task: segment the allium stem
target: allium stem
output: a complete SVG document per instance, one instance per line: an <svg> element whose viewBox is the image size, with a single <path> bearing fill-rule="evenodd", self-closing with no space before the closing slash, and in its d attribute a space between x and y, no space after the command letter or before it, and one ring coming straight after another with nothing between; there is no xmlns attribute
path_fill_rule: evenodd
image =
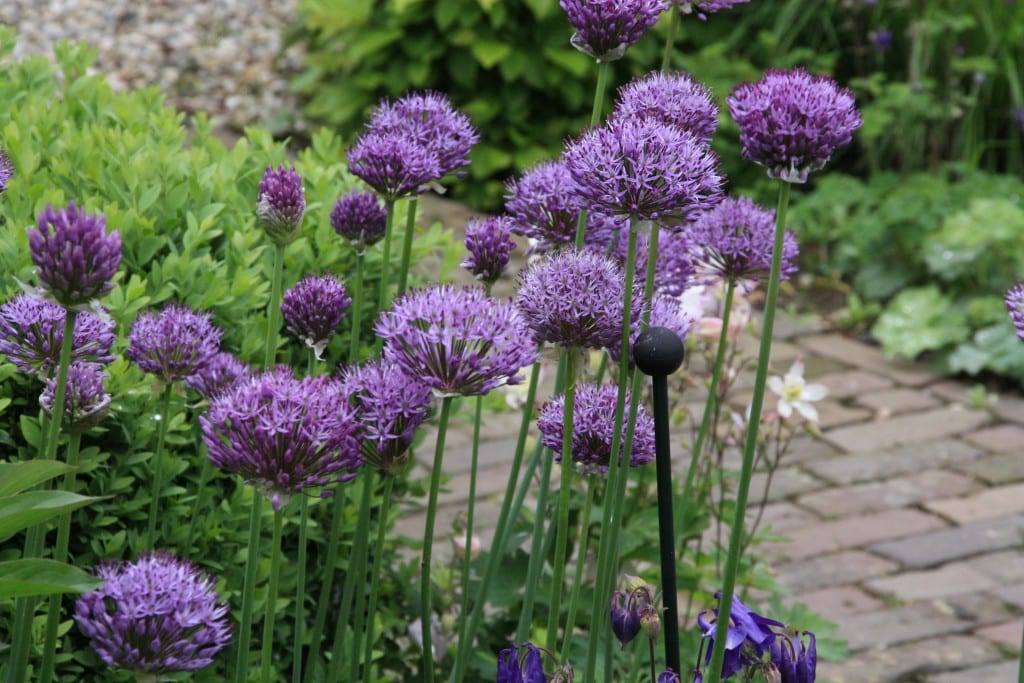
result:
<svg viewBox="0 0 1024 683"><path fill-rule="evenodd" d="M403 241L396 296L403 294L406 288L411 257L411 251L415 227L415 222L418 206L418 199L415 195L409 198L407 218Z"/></svg>
<svg viewBox="0 0 1024 683"><path fill-rule="evenodd" d="M597 126L601 120L604 104L605 94L611 65L609 61L598 61L597 79L590 123L591 128ZM586 209L581 209L579 215L575 237L575 248L580 250L583 246L588 213Z"/></svg>
<svg viewBox="0 0 1024 683"><path fill-rule="evenodd" d="M365 254L359 253L356 257L356 271L353 284L352 304L350 308L352 329L349 341L349 352L347 360L350 365L358 363L359 359L361 324L363 305L363 285L365 261Z"/></svg>
<svg viewBox="0 0 1024 683"><path fill-rule="evenodd" d="M302 656L305 634L306 614L305 609L306 577L308 529L308 497L300 492L299 501L300 509L297 569L297 580L295 606L296 608L294 629L295 633L292 668L292 683L302 683Z"/></svg>
<svg viewBox="0 0 1024 683"><path fill-rule="evenodd" d="M580 529L579 534L580 544L577 557L572 589L568 605L568 611L563 640L561 661L568 661L573 639L578 602L583 580L583 576L589 544L590 518L596 486L594 476L587 477L587 491L582 515L580 521Z"/></svg>
<svg viewBox="0 0 1024 683"><path fill-rule="evenodd" d="M394 199L386 199L385 202L387 218L386 224L385 235L383 241L381 268L381 276L378 295L378 313L385 310L388 298L391 243L393 238L394 226L395 203ZM378 338L378 348L383 342L383 338Z"/></svg>
<svg viewBox="0 0 1024 683"><path fill-rule="evenodd" d="M544 523L547 505L547 500L550 489L549 485L553 461L553 457L544 457L544 461L536 500L535 517L532 532L527 575L520 617L517 627L515 642L519 643L528 641L533 620L533 612L535 593L533 589L538 583L540 570L543 563ZM535 447L535 455L541 454L544 448L539 440Z"/></svg>
<svg viewBox="0 0 1024 683"><path fill-rule="evenodd" d="M274 510L274 523L271 550L271 561L269 582L266 599L266 607L264 620L261 656L261 682L268 683L277 678L272 675L272 659L274 635L274 627L282 551L281 542L284 514L281 508Z"/></svg>
<svg viewBox="0 0 1024 683"><path fill-rule="evenodd" d="M363 655L363 683L370 683L371 679L373 651L375 636L375 621L379 589L380 578L383 573L382 557L388 526L395 477L391 475L386 475L382 502L378 512L378 526L375 546L377 554L376 564L371 574L371 583L367 614L366 638Z"/></svg>
<svg viewBox="0 0 1024 683"><path fill-rule="evenodd" d="M338 558L341 534L341 525L344 518L345 496L346 487L337 486L333 496L333 504L328 528L333 531L329 534L324 569L313 628L310 632L310 650L306 660L307 674L317 672L320 662L321 643L326 622L327 612L333 588L335 569ZM348 617L339 617L339 623L344 622ZM352 569L350 562L346 574Z"/></svg>
<svg viewBox="0 0 1024 683"><path fill-rule="evenodd" d="M173 389L173 384L169 382L164 387L157 416L160 421L158 427L156 451L153 458L153 470L152 495L149 510L146 541L142 549L152 549L156 546L157 538L157 525L159 501L163 485L164 449L166 436L171 418L170 412Z"/></svg>
<svg viewBox="0 0 1024 683"><path fill-rule="evenodd" d="M199 483L189 523L186 539L183 548L186 555L190 555L192 551L192 542L195 536L196 527L201 513L206 508L206 498L205 489L213 472L213 466L206 453L206 449L201 437L201 431L198 419L194 419L193 441L201 446L201 466Z"/></svg>
<svg viewBox="0 0 1024 683"><path fill-rule="evenodd" d="M259 545L262 517L263 495L253 489L253 498L251 510L246 565L242 597L242 609L238 634L238 646L234 677L235 683L246 683L248 679L253 617L253 604L255 600L255 587L259 562Z"/></svg>
<svg viewBox="0 0 1024 683"><path fill-rule="evenodd" d="M661 71L668 72L671 66L671 60L674 50L674 42L680 18L680 12L678 4L673 2L670 12L668 25L666 39L661 66Z"/></svg>
<svg viewBox="0 0 1024 683"><path fill-rule="evenodd" d="M705 683L719 683L723 664L725 647L743 538L746 507L752 473L770 356L776 304L780 278L786 215L789 201L790 183L781 182L778 204L774 245L767 290L759 354L741 469L736 496L734 516L730 533L729 549L725 567L712 657L705 673Z"/></svg>
<svg viewBox="0 0 1024 683"><path fill-rule="evenodd" d="M476 484L479 460L479 444L483 405L483 395L476 396L474 413L473 440L471 451L471 465L466 514L466 525L464 554L462 560L462 586L460 604L460 619L466 620L469 608L469 598L470 576L472 569L472 546L474 523L476 488Z"/></svg>
<svg viewBox="0 0 1024 683"><path fill-rule="evenodd" d="M282 287L285 244L276 244L275 249L275 257L272 275L272 287L267 316L268 320L267 341L265 352L264 368L268 369L273 366L276 358L276 353L280 323L280 311L282 295Z"/></svg>
<svg viewBox="0 0 1024 683"><path fill-rule="evenodd" d="M358 680L359 657L361 653L361 639L364 634L364 621L367 596L366 585L366 576L370 551L369 543L370 531L370 522L376 479L376 472L366 467L363 475L368 483L364 484L364 496L361 504L356 533L358 538L365 540L357 544L358 553L352 582L346 582L352 586L354 602L354 614L350 652L348 658L351 667L352 681ZM343 657L332 657L331 671L335 670L334 658L340 663ZM336 640L334 652L340 654L338 648L339 644ZM377 547L376 552L380 554L381 550ZM349 610L345 609L343 613L347 614ZM330 676L330 680L337 680Z"/></svg>

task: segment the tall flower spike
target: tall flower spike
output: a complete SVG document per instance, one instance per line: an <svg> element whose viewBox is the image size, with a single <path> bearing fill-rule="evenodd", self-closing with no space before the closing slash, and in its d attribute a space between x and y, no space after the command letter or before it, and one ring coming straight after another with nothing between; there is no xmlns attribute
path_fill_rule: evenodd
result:
<svg viewBox="0 0 1024 683"><path fill-rule="evenodd" d="M708 144L718 125L718 108L709 89L686 72L669 72L655 71L635 79L621 88L611 118L654 118L664 123L676 126L694 135L701 142Z"/></svg>
<svg viewBox="0 0 1024 683"><path fill-rule="evenodd" d="M851 92L841 88L827 76L813 76L799 68L791 71L769 70L759 82L738 85L727 99L730 113L739 126L743 157L766 167L769 177L792 183L805 183L810 172L821 169L837 149L850 143L853 133L862 123Z"/></svg>
<svg viewBox="0 0 1024 683"><path fill-rule="evenodd" d="M1019 338L1024 342L1024 281L1019 281L1009 289L1006 295L1005 300L1011 320L1017 332Z"/></svg>
<svg viewBox="0 0 1024 683"><path fill-rule="evenodd" d="M0 194L3 194L6 190L9 182L14 175L15 171L14 166L9 157L4 150L0 149Z"/></svg>
<svg viewBox="0 0 1024 683"><path fill-rule="evenodd" d="M702 20L706 20L708 15L725 9L729 9L736 5L748 3L750 0L673 0L680 8L683 14L695 13Z"/></svg>
<svg viewBox="0 0 1024 683"><path fill-rule="evenodd" d="M361 461L359 455L359 425L354 408L348 403L343 386L336 380L325 377L297 379L283 366L237 383L213 399L206 415L200 418L204 443L208 446L210 462L226 471L238 474L247 482L259 488L271 501L275 510L280 509L289 496L313 487L320 487L351 478Z"/></svg>
<svg viewBox="0 0 1024 683"><path fill-rule="evenodd" d="M524 378L518 371L536 361L537 354L524 318L512 302L486 296L482 288L457 289L449 284L407 293L396 301L390 311L382 312L375 326L376 332L386 341L383 349L384 359L397 365L403 373L427 385L439 396L482 395L499 386L520 383Z"/></svg>
<svg viewBox="0 0 1024 683"><path fill-rule="evenodd" d="M670 6L667 0L560 0L560 6L566 13L569 22L575 30L570 43L577 49L599 61L612 61L620 59L628 48L640 40L644 33L656 23L661 13Z"/></svg>
<svg viewBox="0 0 1024 683"><path fill-rule="evenodd" d="M284 294L281 306L284 319L289 331L315 352L317 359L322 360L322 354L352 301L342 283L332 275L310 275L301 280Z"/></svg>
<svg viewBox="0 0 1024 683"><path fill-rule="evenodd" d="M422 146L437 157L440 178L469 164L469 153L473 145L479 141L479 135L466 114L454 109L447 95L433 91L409 93L392 103L384 99L372 114L369 124L371 130L397 133Z"/></svg>
<svg viewBox="0 0 1024 683"><path fill-rule="evenodd" d="M219 352L210 358L208 362L195 373L186 378L186 385L208 401L232 386L237 381L251 377L253 368L228 352Z"/></svg>
<svg viewBox="0 0 1024 683"><path fill-rule="evenodd" d="M287 169L282 165L276 170L268 166L259 185L256 213L262 227L274 243L280 245L290 243L296 239L300 231L306 207L306 200L301 176L296 172L294 167Z"/></svg>
<svg viewBox="0 0 1024 683"><path fill-rule="evenodd" d="M222 331L213 324L209 313L198 313L180 304L169 304L158 314L148 311L138 316L129 333L129 346L124 355L145 372L153 374L165 382L171 382L185 380L201 371L218 352Z"/></svg>
<svg viewBox="0 0 1024 683"><path fill-rule="evenodd" d="M722 177L719 172L717 156L691 133L652 118L634 120L618 118L601 127L592 129L568 144L563 157L583 200L609 213L644 220L668 218L685 221L716 204L721 198Z"/></svg>
<svg viewBox="0 0 1024 683"><path fill-rule="evenodd" d="M462 267L468 270L479 280L487 284L494 283L506 269L516 245L511 236L511 219L506 216L494 216L479 220L471 220L466 228L465 245L470 255L461 263Z"/></svg>
<svg viewBox="0 0 1024 683"><path fill-rule="evenodd" d="M105 582L101 588L84 594L78 599L74 617L79 629L89 638L91 647L107 665L139 674L164 674L201 669L211 664L215 655L229 643L228 605L219 602L212 579L185 560L181 560L167 553L143 554L135 563L104 564L95 571Z"/></svg>
<svg viewBox="0 0 1024 683"><path fill-rule="evenodd" d="M101 423L107 414L111 401L111 395L105 392L103 380L106 375L96 365L84 363L72 363L68 370L64 412L62 416L62 427L68 431L79 432L87 430ZM38 400L46 415L52 415L56 388L56 380L52 378L47 380L46 385Z"/></svg>
<svg viewBox="0 0 1024 683"><path fill-rule="evenodd" d="M28 238L31 254L44 296L68 308L78 308L112 291L114 284L111 280L120 265L122 243L118 231L107 233L104 214L89 215L72 201L67 209L57 210L50 206L38 217L37 228L28 230Z"/></svg>
<svg viewBox="0 0 1024 683"><path fill-rule="evenodd" d="M331 225L338 234L350 242L357 252L362 253L385 237L387 213L374 193L354 191L336 201L330 215Z"/></svg>
<svg viewBox="0 0 1024 683"><path fill-rule="evenodd" d="M496 683L547 683L547 679L544 673L541 651L534 645L528 642L521 645L512 645L500 652L497 661L497 674Z"/></svg>
<svg viewBox="0 0 1024 683"><path fill-rule="evenodd" d="M758 663L775 642L777 636L773 628L786 629L785 624L762 616L752 611L740 602L737 597L733 596L721 679L726 679L746 667ZM707 610L698 614L698 623L703 632L703 638L707 640L705 666L711 659L716 628L715 620L707 620ZM716 598L720 599L722 594L716 593ZM715 608L713 612L717 615L719 609Z"/></svg>

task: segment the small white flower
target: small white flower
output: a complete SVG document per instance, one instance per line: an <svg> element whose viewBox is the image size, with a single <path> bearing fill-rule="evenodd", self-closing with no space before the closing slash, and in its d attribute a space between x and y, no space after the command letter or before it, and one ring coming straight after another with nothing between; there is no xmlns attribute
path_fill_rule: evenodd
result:
<svg viewBox="0 0 1024 683"><path fill-rule="evenodd" d="M804 366L802 358L797 358L784 377L772 376L767 381L768 388L778 396L777 410L781 418L789 420L792 416L794 409L808 422L817 423L819 418L817 410L811 403L822 399L827 395L827 388L820 384L807 384L803 378Z"/></svg>

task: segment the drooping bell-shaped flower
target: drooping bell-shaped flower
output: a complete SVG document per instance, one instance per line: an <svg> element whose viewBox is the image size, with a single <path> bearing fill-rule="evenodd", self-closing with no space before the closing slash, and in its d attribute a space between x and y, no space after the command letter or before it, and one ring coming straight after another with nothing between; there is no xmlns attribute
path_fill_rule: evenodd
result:
<svg viewBox="0 0 1024 683"><path fill-rule="evenodd" d="M721 679L726 679L748 666L758 663L775 642L777 637L775 629L786 629L785 624L759 615L748 608L734 594L730 613L730 621L727 634ZM716 621L707 617L709 611L705 610L698 615L698 623L703 632L703 638L707 640L705 666L710 662L717 628ZM716 598L720 599L722 594L716 593ZM718 615L718 609L714 608L714 614Z"/></svg>
<svg viewBox="0 0 1024 683"><path fill-rule="evenodd" d="M816 676L816 664L817 656L815 635L809 631L792 630L778 636L770 649L771 662L777 667L780 675L779 683L814 683ZM806 647L802 642L801 635L808 636Z"/></svg>
<svg viewBox="0 0 1024 683"><path fill-rule="evenodd" d="M497 661L497 672L496 683L548 683L543 670L542 656L540 650L533 644L527 642L520 645L512 645L500 652Z"/></svg>

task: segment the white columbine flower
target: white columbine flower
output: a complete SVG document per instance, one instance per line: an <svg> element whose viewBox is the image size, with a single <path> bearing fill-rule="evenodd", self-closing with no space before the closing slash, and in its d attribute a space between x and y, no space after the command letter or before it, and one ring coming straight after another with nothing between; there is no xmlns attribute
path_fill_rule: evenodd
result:
<svg viewBox="0 0 1024 683"><path fill-rule="evenodd" d="M768 388L779 397L777 409L781 418L788 419L792 416L794 409L806 420L813 423L817 422L819 418L817 410L811 403L822 399L827 395L827 388L820 384L807 384L803 378L804 366L802 358L797 358L784 377L772 376L767 381Z"/></svg>

